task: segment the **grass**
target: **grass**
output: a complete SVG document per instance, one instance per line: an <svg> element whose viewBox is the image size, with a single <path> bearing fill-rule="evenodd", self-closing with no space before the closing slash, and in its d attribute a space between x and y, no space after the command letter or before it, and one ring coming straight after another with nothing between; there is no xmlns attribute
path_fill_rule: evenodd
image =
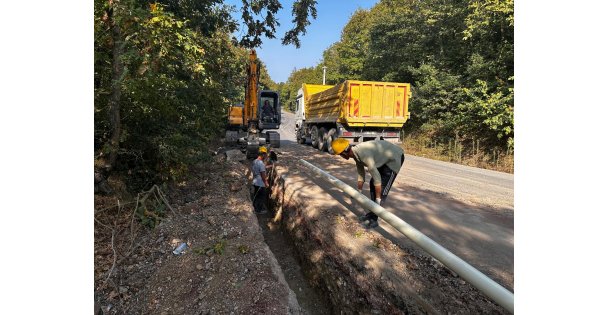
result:
<svg viewBox="0 0 608 315"><path fill-rule="evenodd" d="M381 249L383 249L382 243L380 239L374 239L373 244L374 247Z"/></svg>
<svg viewBox="0 0 608 315"><path fill-rule="evenodd" d="M246 245L240 245L238 248L239 251L243 254L245 254L249 252L249 247Z"/></svg>
<svg viewBox="0 0 608 315"><path fill-rule="evenodd" d="M226 240L222 240L218 242L213 246L213 251L217 254L222 255L224 251L226 243Z"/></svg>
<svg viewBox="0 0 608 315"><path fill-rule="evenodd" d="M225 239L221 239L212 246L203 248L204 247L197 247L192 250L195 254L200 255L205 255L210 256L214 253L216 254L223 255L227 242ZM238 248L241 253L245 254L249 251L249 247L245 245L242 245Z"/></svg>
<svg viewBox="0 0 608 315"><path fill-rule="evenodd" d="M458 142L452 139L445 143L438 142L425 137L414 137L408 136L403 141L402 146L405 150L406 154L465 165L480 168L494 170L509 173L514 173L514 155L512 149L505 151L498 148L491 148L491 149L480 147L479 142L471 141L467 141L466 143Z"/></svg>

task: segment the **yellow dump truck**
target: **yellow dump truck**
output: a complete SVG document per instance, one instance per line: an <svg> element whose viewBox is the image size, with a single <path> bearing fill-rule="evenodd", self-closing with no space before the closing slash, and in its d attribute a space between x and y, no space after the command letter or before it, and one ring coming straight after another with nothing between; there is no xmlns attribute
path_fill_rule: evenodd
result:
<svg viewBox="0 0 608 315"><path fill-rule="evenodd" d="M330 142L339 137L347 139L353 143L377 139L382 139L398 143L401 128L410 116L408 109L408 102L411 95L410 84L405 83L362 81L348 80L336 86L304 84L298 92L295 111L295 129L297 142L303 144L310 141L312 145L322 151L331 150Z"/></svg>

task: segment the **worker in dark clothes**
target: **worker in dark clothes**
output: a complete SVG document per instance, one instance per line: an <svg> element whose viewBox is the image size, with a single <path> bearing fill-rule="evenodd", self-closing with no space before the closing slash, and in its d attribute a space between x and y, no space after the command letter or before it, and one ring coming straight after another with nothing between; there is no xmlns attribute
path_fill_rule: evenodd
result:
<svg viewBox="0 0 608 315"><path fill-rule="evenodd" d="M270 104L268 100L265 100L262 107L262 113L263 118L266 118L267 120L274 121L275 112L273 108Z"/></svg>
<svg viewBox="0 0 608 315"><path fill-rule="evenodd" d="M367 167L372 177L369 183L370 189L370 198L378 204L382 206L386 199L394 181L401 168L404 161L404 151L401 147L384 140L376 140L363 142L355 146L350 145L349 141L343 138L339 138L331 142L332 149L335 155L339 155L345 159L353 158L355 160L358 174L357 184L357 188L361 193L365 179L365 171L364 167ZM368 228L374 228L378 226L378 216L371 211L359 218Z"/></svg>

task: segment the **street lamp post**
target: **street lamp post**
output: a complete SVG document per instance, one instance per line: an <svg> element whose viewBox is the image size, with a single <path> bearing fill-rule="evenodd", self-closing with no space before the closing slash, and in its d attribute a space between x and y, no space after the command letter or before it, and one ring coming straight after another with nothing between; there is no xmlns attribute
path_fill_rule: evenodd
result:
<svg viewBox="0 0 608 315"><path fill-rule="evenodd" d="M322 67L323 71L323 85L325 85L325 81L326 69L328 67L324 66Z"/></svg>

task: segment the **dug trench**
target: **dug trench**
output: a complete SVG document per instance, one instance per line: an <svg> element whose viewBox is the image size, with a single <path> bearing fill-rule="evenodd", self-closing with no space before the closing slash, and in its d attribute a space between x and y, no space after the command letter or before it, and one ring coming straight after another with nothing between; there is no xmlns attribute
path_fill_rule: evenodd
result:
<svg viewBox="0 0 608 315"><path fill-rule="evenodd" d="M119 201L117 196L95 196L95 295L97 314L416 314L504 314L508 313L433 259L411 248L400 248L376 232L363 229L356 220L356 214L316 185L317 181L284 158L271 174L270 213L256 216L253 212L248 187L250 180L249 162L226 161L218 155L218 159L200 169L191 169L192 179L170 185L162 190L166 195L147 193ZM145 228L136 219L139 208L145 214L162 204L172 207L153 229ZM177 256L171 253L180 242L187 242L189 247L185 254ZM145 204L140 200L149 195Z"/></svg>
<svg viewBox="0 0 608 315"><path fill-rule="evenodd" d="M274 253L285 274L286 279L304 311L313 314L477 314L509 314L506 310L492 301L440 263L420 250L412 247L398 246L374 231L364 229L356 219L358 215L337 201L315 184L320 179L310 177L304 169L286 163L275 167L271 175L272 190L269 199L271 214L258 216L266 242Z"/></svg>

